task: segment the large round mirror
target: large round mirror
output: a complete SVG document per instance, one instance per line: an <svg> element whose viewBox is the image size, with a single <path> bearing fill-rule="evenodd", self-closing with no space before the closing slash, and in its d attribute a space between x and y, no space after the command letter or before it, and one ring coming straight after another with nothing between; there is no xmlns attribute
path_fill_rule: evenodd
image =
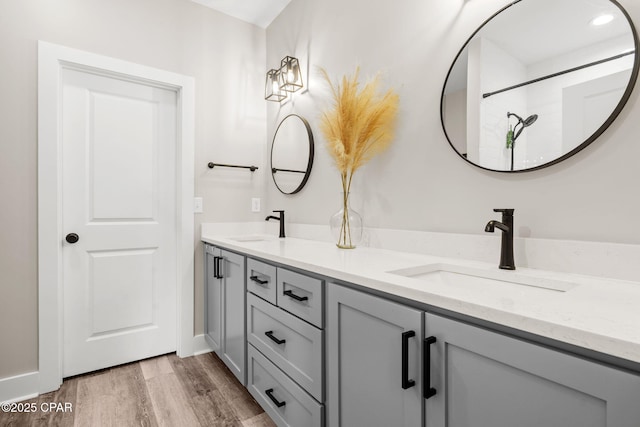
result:
<svg viewBox="0 0 640 427"><path fill-rule="evenodd" d="M444 86L441 101L442 124L450 144L459 155L476 166L493 171L518 172L539 169L566 159L591 143L613 122L630 96L638 74L638 37L628 14L615 0L521 0L512 3L495 14L474 33L462 48L451 67Z"/></svg>
<svg viewBox="0 0 640 427"><path fill-rule="evenodd" d="M291 114L284 118L280 123L274 135L271 153L271 169L274 182L277 188L284 194L295 194L303 188L309 177L313 165L314 149L314 143L312 131L306 119L295 114Z"/></svg>

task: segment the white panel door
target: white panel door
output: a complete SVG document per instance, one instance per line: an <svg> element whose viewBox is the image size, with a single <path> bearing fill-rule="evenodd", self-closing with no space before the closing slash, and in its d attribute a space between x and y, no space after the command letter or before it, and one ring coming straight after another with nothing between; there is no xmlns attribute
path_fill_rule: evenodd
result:
<svg viewBox="0 0 640 427"><path fill-rule="evenodd" d="M63 68L62 110L63 170L63 231L79 235L76 243L63 242L64 324L63 377L69 376L170 352L176 350L176 248L177 244L176 203L176 139L177 97L175 92L128 79Z"/></svg>

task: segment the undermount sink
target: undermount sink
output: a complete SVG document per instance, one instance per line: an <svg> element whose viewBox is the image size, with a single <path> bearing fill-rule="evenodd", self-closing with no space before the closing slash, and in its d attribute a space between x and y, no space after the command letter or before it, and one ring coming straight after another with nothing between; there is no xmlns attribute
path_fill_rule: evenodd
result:
<svg viewBox="0 0 640 427"><path fill-rule="evenodd" d="M275 240L275 236L265 235L241 235L243 236L239 236L229 237L229 239L234 241L241 242L257 242L264 241Z"/></svg>
<svg viewBox="0 0 640 427"><path fill-rule="evenodd" d="M530 287L557 292L565 292L575 287L576 283L542 277L538 277L505 270L488 270L451 264L435 263L387 272L389 273L426 282L455 287L477 286L490 286L494 285L505 286Z"/></svg>

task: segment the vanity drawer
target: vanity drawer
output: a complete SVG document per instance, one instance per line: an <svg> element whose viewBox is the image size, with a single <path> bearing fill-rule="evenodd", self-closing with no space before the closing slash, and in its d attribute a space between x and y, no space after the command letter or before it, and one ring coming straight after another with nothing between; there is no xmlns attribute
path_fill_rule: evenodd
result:
<svg viewBox="0 0 640 427"><path fill-rule="evenodd" d="M275 423L281 427L321 427L323 422L323 406L314 400L301 388L283 373L270 361L251 345L248 345L248 390L256 400L265 410Z"/></svg>
<svg viewBox="0 0 640 427"><path fill-rule="evenodd" d="M247 261L247 290L272 303L272 304L276 304L276 297L277 293L276 288L276 267L254 259L248 258Z"/></svg>
<svg viewBox="0 0 640 427"><path fill-rule="evenodd" d="M295 315L321 328L323 327L322 309L323 303L323 281L312 277L290 271L282 268L278 268L277 305Z"/></svg>
<svg viewBox="0 0 640 427"><path fill-rule="evenodd" d="M272 362L281 369L319 401L323 401L322 376L322 350L323 332L315 327L249 293L247 297L247 333L248 341L252 344Z"/></svg>

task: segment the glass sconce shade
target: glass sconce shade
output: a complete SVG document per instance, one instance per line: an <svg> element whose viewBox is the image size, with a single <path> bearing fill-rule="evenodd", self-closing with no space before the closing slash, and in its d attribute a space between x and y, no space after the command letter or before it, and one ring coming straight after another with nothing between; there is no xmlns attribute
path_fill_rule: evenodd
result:
<svg viewBox="0 0 640 427"><path fill-rule="evenodd" d="M290 92L295 92L303 87L302 77L298 59L294 57L286 56L281 62L281 66L279 74L279 85L280 89Z"/></svg>
<svg viewBox="0 0 640 427"><path fill-rule="evenodd" d="M267 72L265 86L265 99L270 101L279 102L286 98L287 96L286 92L281 89L279 80L280 70L272 69Z"/></svg>

